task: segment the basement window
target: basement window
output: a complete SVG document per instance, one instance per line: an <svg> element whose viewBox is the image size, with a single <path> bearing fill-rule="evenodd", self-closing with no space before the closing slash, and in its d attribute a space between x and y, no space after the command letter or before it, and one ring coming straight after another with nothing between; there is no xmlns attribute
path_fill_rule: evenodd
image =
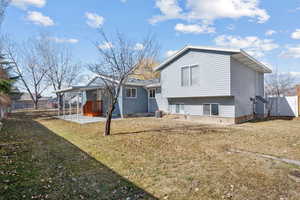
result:
<svg viewBox="0 0 300 200"><path fill-rule="evenodd" d="M219 104L211 104L211 115L218 116L219 114Z"/></svg>
<svg viewBox="0 0 300 200"><path fill-rule="evenodd" d="M203 115L208 116L219 116L219 104L203 104Z"/></svg>

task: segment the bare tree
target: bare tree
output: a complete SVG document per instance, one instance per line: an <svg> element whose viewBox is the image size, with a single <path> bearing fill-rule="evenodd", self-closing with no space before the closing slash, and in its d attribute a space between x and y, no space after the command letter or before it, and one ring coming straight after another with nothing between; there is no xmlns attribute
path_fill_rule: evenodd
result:
<svg viewBox="0 0 300 200"><path fill-rule="evenodd" d="M42 96L43 92L47 89L49 85L46 81L46 77L48 69L41 60L41 55L39 51L39 47L42 41L36 38L34 39L30 39L26 42L21 45L13 42L6 38L5 52L7 55L8 59L12 61L13 65L13 69L14 73L18 76L22 86L24 90L28 92L33 102L35 109L38 109L39 100Z"/></svg>
<svg viewBox="0 0 300 200"><path fill-rule="evenodd" d="M117 33L113 39L109 39L104 32L105 31L100 31L102 41L100 43L96 43L100 58L100 64L90 65L89 67L91 71L99 75L102 80L103 81L106 93L110 99L109 102L108 110L106 114L106 123L105 127L104 136L110 135L110 131L112 115L118 101L120 91L127 81L129 76L134 73L134 69L142 64L146 67L149 65L153 64L153 62L145 62L148 60L156 60L159 51L159 47L153 36L150 35L144 39L142 43L133 42L128 39L121 33ZM138 46L135 44L139 44Z"/></svg>
<svg viewBox="0 0 300 200"><path fill-rule="evenodd" d="M266 76L266 84L265 88L267 96L280 96L287 95L294 89L295 79L290 73L280 73L276 68L276 71L268 76L267 78Z"/></svg>
<svg viewBox="0 0 300 200"><path fill-rule="evenodd" d="M276 69L275 72L266 77L265 86L266 96L269 97L278 97L288 95L294 90L295 80L295 78L289 73L282 73L278 72L278 69ZM273 100L269 100L267 105L268 117L272 116L271 115L271 112L273 108L274 101Z"/></svg>
<svg viewBox="0 0 300 200"><path fill-rule="evenodd" d="M54 90L56 91L66 87L70 87L77 79L79 75L80 64L73 62L71 50L65 46L60 45L56 44L50 40L48 35L41 34L40 38L43 38L43 42L39 44L38 51L40 52L42 61L44 66L48 67L47 74L47 79ZM62 105L62 94L56 94L61 109Z"/></svg>

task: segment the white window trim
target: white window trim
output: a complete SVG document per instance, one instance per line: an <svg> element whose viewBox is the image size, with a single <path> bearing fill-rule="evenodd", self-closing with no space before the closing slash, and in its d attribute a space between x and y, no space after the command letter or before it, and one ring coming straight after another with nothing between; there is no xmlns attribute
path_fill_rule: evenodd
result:
<svg viewBox="0 0 300 200"><path fill-rule="evenodd" d="M125 87L125 97L128 99L136 99L137 97L137 88L131 87ZM134 90L136 90L135 95L135 97L128 97L127 94L127 89Z"/></svg>
<svg viewBox="0 0 300 200"><path fill-rule="evenodd" d="M199 67L199 64L191 64L193 65L188 65L182 66L180 71L181 75L181 87L191 87L196 86L192 84L192 68L195 67ZM189 70L189 82L188 80L189 84L187 86L183 86L183 79L182 74L183 68L188 68Z"/></svg>
<svg viewBox="0 0 300 200"><path fill-rule="evenodd" d="M220 116L220 103L204 103L203 106L202 111L203 109L203 116L207 116L214 117L215 116L216 117ZM214 104L218 105L218 115L212 115L212 104ZM210 105L210 114L209 115L205 115L204 112L204 105Z"/></svg>
<svg viewBox="0 0 300 200"><path fill-rule="evenodd" d="M185 104L183 103L177 103L172 105L175 105L175 112L173 113L177 114L185 114ZM179 105L179 112L177 113L177 105ZM183 112L181 109L183 105Z"/></svg>

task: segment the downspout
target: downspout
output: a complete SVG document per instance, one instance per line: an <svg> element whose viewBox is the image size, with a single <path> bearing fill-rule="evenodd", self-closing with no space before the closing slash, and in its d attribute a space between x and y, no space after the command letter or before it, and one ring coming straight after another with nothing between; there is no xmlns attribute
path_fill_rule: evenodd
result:
<svg viewBox="0 0 300 200"><path fill-rule="evenodd" d="M124 118L124 109L123 94L123 86L121 86L119 98L118 102L119 106L120 114L121 118Z"/></svg>

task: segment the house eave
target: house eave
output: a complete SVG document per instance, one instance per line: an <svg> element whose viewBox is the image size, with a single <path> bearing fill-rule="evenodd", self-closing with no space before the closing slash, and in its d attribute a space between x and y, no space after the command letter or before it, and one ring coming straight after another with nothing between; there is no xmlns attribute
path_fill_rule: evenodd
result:
<svg viewBox="0 0 300 200"><path fill-rule="evenodd" d="M241 51L234 49L219 48L215 47L199 46L186 46L180 50L176 53L167 59L154 69L154 71L158 71L165 67L167 65L171 62L176 58L184 53L189 50L193 49L198 50L215 51L225 52L232 53L237 53Z"/></svg>
<svg viewBox="0 0 300 200"><path fill-rule="evenodd" d="M87 91L90 90L103 89L103 87L99 86L73 86L71 87L55 91L52 93L60 93L75 92Z"/></svg>
<svg viewBox="0 0 300 200"><path fill-rule="evenodd" d="M262 63L258 61L243 50L241 49L233 49L217 48L213 47L197 46L187 46L185 47L176 53L172 56L167 59L154 69L154 71L159 71L161 70L169 64L175 59L189 50L197 50L214 51L231 53L233 58L234 57L241 56L241 57L246 59L249 63L253 65L254 66L246 65L255 70L258 71L265 73L270 73L273 71L270 69Z"/></svg>

